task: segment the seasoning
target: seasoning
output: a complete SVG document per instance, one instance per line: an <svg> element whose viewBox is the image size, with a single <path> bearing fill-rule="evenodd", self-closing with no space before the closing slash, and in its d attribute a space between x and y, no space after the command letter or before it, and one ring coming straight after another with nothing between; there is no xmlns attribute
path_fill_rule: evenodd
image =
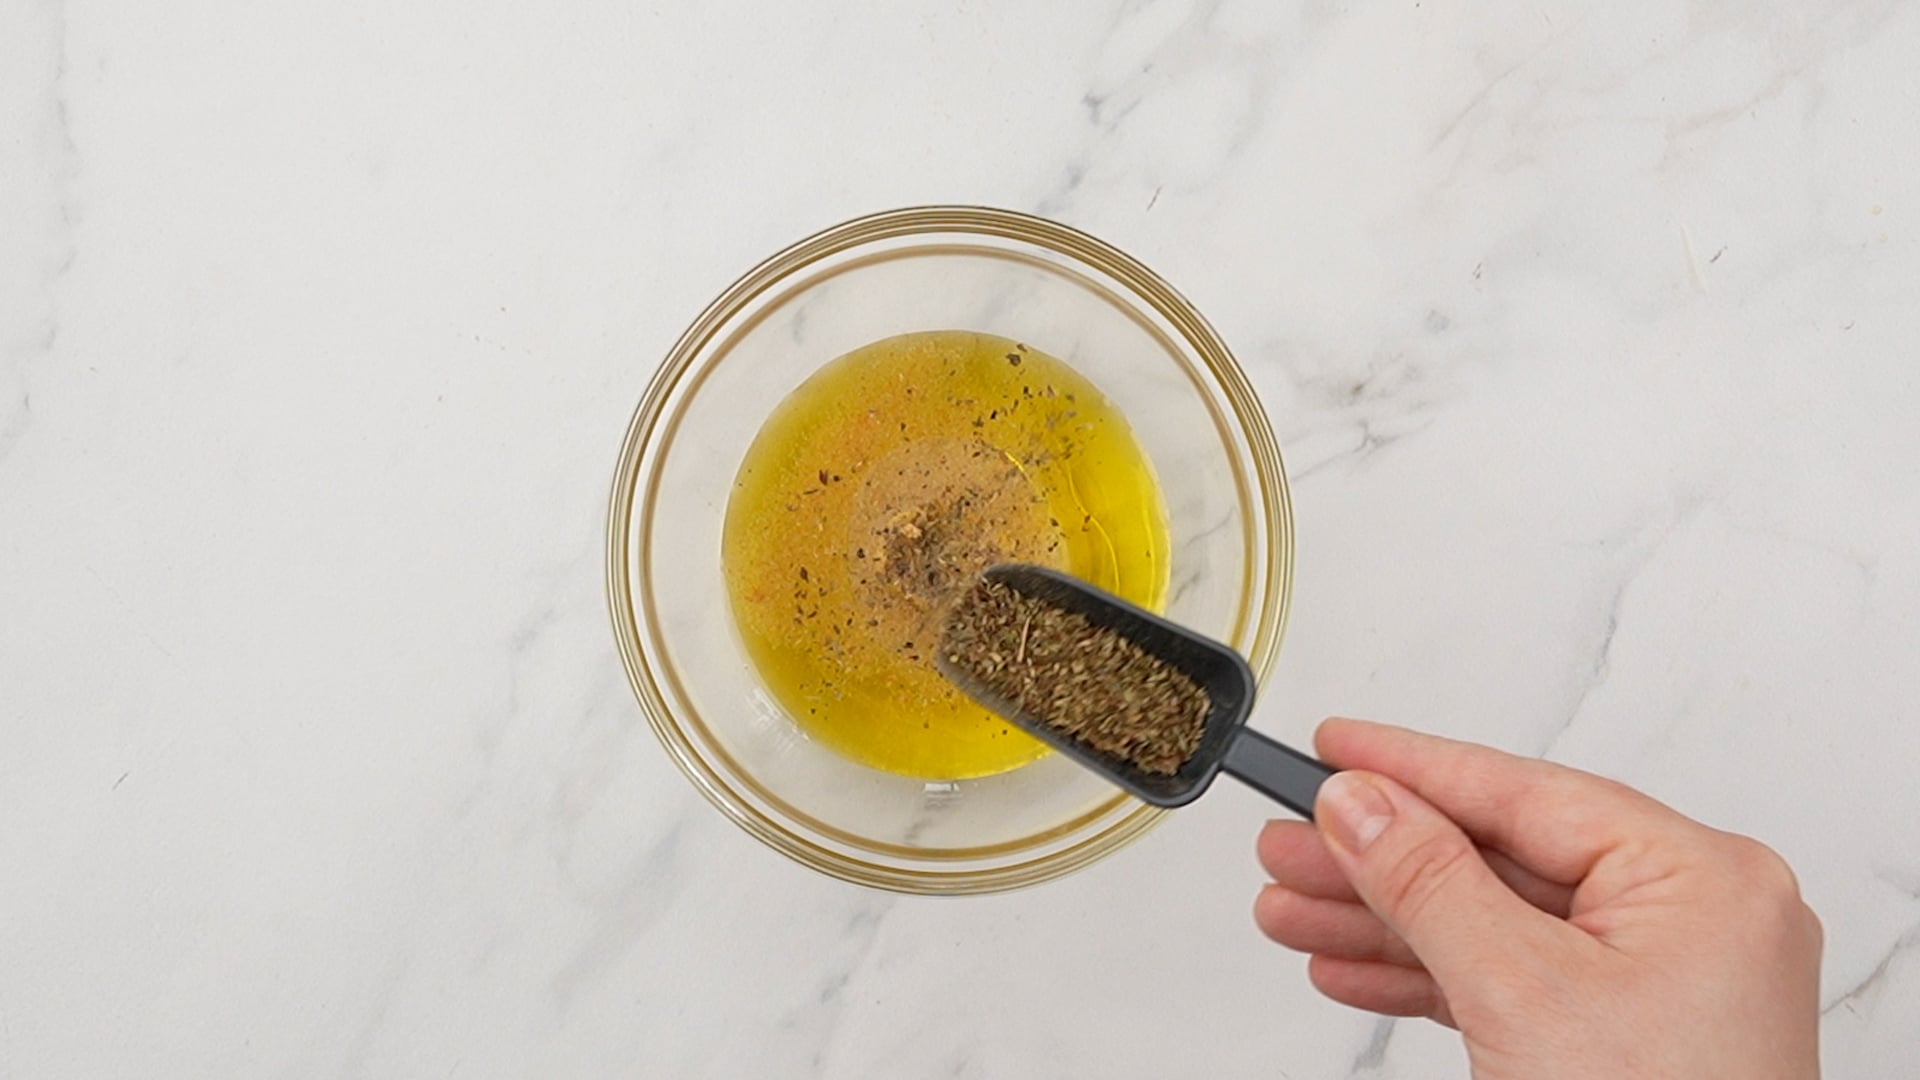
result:
<svg viewBox="0 0 1920 1080"><path fill-rule="evenodd" d="M1188 761L1199 746L1210 704L1207 695L1191 678L1112 631L999 583L981 579L955 604L948 617L941 649L946 661L1054 731L1153 775L1171 775Z"/></svg>

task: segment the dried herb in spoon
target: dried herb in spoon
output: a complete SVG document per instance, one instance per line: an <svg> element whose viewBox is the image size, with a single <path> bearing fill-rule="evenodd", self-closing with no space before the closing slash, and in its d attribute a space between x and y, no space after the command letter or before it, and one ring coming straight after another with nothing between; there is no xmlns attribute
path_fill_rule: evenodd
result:
<svg viewBox="0 0 1920 1080"><path fill-rule="evenodd" d="M1209 708L1208 695L1190 678L1117 634L997 582L979 580L957 602L947 617L942 652L947 662L1005 698L1049 728L1148 773L1171 776L1198 748Z"/></svg>

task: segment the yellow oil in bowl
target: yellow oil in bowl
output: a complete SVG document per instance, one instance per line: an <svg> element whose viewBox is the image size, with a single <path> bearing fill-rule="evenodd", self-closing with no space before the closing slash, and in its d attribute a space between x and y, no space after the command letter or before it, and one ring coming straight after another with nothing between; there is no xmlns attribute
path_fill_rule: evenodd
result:
<svg viewBox="0 0 1920 1080"><path fill-rule="evenodd" d="M722 560L733 614L750 658L771 694L813 738L855 761L890 772L932 779L974 778L1013 769L1046 753L1042 745L966 699L935 670L932 652L947 607L985 566L1009 560L1059 568L1157 611L1167 588L1169 544L1165 506L1150 464L1122 416L1090 382L1064 363L1021 342L966 331L934 331L887 338L838 357L794 390L771 414L747 450L723 522Z"/></svg>

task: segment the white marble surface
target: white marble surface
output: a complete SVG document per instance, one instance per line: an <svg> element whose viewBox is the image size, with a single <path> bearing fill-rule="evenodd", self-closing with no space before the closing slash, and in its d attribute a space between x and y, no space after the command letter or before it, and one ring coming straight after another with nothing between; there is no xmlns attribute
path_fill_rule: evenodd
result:
<svg viewBox="0 0 1920 1080"><path fill-rule="evenodd" d="M768 250L858 211L939 200L1045 211L1131 249L1195 298L1242 354L1275 419L1296 486L1299 591L1262 726L1295 738L1334 710L1400 721L1601 769L1786 852L1827 924L1825 1051L1831 1077L1909 1076L1920 1047L1920 230L1920 5L1893 2L951 3L472 4L10 1L0 6L0 1076L1464 1077L1452 1035L1420 1023L1384 1024L1317 999L1295 959L1251 928L1257 799L1224 789L1113 860L1039 890L966 902L896 898L827 881L761 848L702 803L653 742L614 659L600 584L604 488L623 427L656 359L709 296Z"/></svg>

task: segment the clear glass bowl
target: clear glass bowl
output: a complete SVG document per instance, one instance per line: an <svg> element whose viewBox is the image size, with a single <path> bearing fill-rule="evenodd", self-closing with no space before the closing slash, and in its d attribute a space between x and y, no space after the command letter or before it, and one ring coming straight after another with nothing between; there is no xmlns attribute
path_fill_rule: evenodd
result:
<svg viewBox="0 0 1920 1080"><path fill-rule="evenodd" d="M622 659L639 702L668 752L706 798L755 837L812 868L860 884L926 895L986 892L1035 884L1089 864L1144 833L1163 813L1132 800L1057 755L1001 775L963 781L923 781L869 769L814 743L763 688L732 623L721 563L721 526L740 460L769 411L818 367L856 347L903 332L964 328L1024 341L1073 365L1119 406L1154 465L1167 503L1172 547L1167 615L1237 647L1263 679L1278 647L1290 593L1292 541L1288 488L1271 428L1244 375L1220 338L1188 302L1142 264L1097 239L1050 221L1004 210L953 206L886 211L835 226L784 249L744 275L703 311L668 354L633 415L613 482L608 527L607 593Z"/></svg>

